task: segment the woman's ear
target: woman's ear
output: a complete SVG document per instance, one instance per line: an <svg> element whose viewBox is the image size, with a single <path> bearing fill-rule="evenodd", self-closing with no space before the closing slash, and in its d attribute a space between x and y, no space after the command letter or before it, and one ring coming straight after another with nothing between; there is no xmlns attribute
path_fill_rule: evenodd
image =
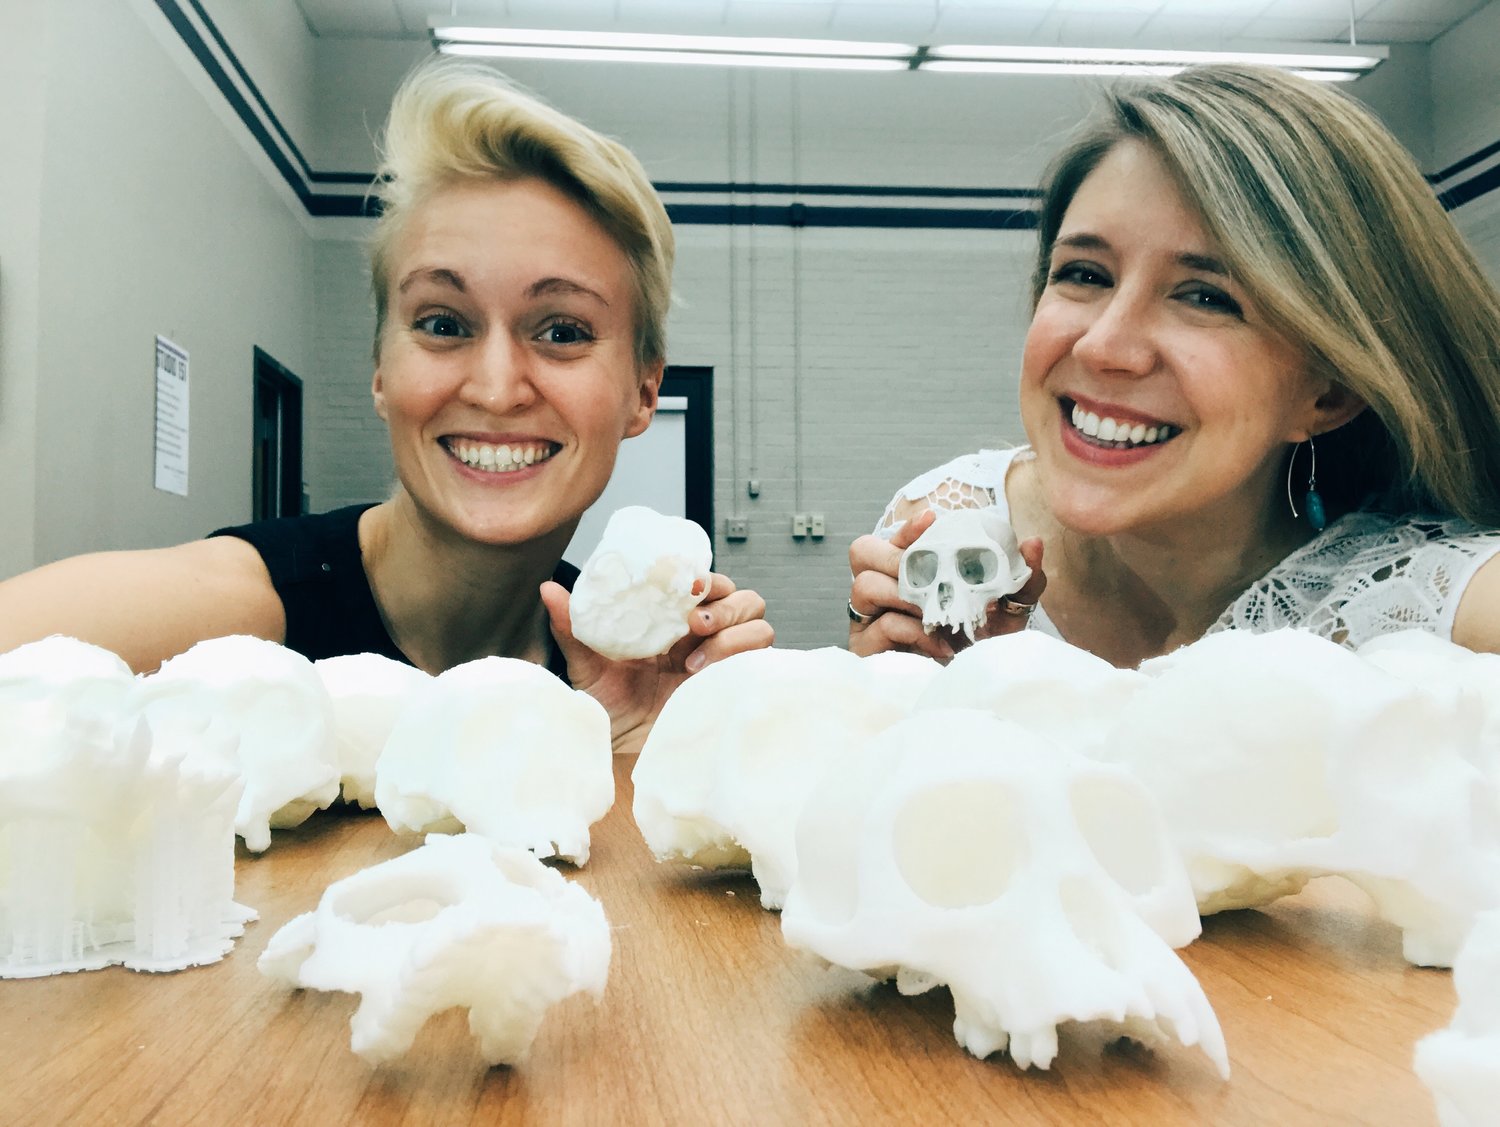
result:
<svg viewBox="0 0 1500 1127"><path fill-rule="evenodd" d="M653 418L658 404L661 383L664 375L664 361L659 361L641 368L637 389L639 400L629 419L623 438L635 437L645 431Z"/></svg>
<svg viewBox="0 0 1500 1127"><path fill-rule="evenodd" d="M377 365L372 382L372 395L375 412L379 418L388 422L388 418L383 389L383 380L381 370Z"/></svg>
<svg viewBox="0 0 1500 1127"><path fill-rule="evenodd" d="M1367 408L1367 403L1342 383L1330 382L1312 404L1312 414L1303 440L1335 430L1351 421Z"/></svg>

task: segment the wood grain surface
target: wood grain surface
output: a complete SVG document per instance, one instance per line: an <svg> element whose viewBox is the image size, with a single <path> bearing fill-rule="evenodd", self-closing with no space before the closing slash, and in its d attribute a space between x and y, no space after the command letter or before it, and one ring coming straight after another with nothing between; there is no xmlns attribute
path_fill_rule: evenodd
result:
<svg viewBox="0 0 1500 1127"><path fill-rule="evenodd" d="M348 1049L355 996L290 990L260 975L254 963L271 936L289 917L313 908L328 883L409 849L374 813L324 813L297 830L278 831L270 851L238 860L236 898L261 914L221 963L167 975L110 970L0 983L0 1122L8 1126L65 1124L851 1124L1272 1124L1436 1124L1431 1098L1410 1070L1414 1041L1450 1021L1454 1000L1450 974L1406 966L1397 930L1373 917L1363 897L1342 881L1323 881L1269 909L1209 917L1202 937L1182 953L1219 1015L1234 1071L1224 1083L1201 1052L1174 1045L1154 1051L1063 1029L1061 1055L1050 1071L1019 1072L1003 1053L981 1062L964 1053L952 1035L952 999L943 988L912 998L800 956L783 945L777 915L761 909L753 880L653 862L630 817L632 757L619 758L617 805L594 829L593 858L573 876L605 905L615 942L609 984L602 1002L573 997L549 1013L528 1059L516 1068L485 1068L458 1010L436 1016L398 1062L371 1068Z"/></svg>

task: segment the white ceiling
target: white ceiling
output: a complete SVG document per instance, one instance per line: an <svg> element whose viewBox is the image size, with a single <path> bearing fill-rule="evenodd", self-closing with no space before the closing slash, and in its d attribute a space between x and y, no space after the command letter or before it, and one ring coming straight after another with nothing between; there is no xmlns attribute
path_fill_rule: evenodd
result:
<svg viewBox="0 0 1500 1127"><path fill-rule="evenodd" d="M315 36L331 38L426 39L429 17L453 18L462 23L596 30L894 39L928 44L965 42L1103 45L1210 45L1235 40L1348 41L1351 5L1359 41L1428 43L1484 6L1489 0L1275 0L296 0Z"/></svg>

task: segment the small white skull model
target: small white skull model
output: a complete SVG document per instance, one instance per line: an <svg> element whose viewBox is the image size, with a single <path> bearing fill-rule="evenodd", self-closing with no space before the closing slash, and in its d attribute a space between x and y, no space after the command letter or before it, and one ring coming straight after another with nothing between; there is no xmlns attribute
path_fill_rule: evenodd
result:
<svg viewBox="0 0 1500 1127"><path fill-rule="evenodd" d="M614 802L614 784L610 718L602 706L587 694L573 690L543 667L517 659L490 657L455 666L417 688L396 720L376 767L375 799L388 824L399 833L453 832L466 829L501 845L530 849L539 857L559 856L581 866L588 860L591 824L604 816Z"/></svg>
<svg viewBox="0 0 1500 1127"><path fill-rule="evenodd" d="M1493 911L1480 914L1453 964L1453 978L1459 1004L1450 1025L1418 1041L1413 1068L1434 1095L1441 1127L1485 1127L1495 1122L1496 1109L1500 1107L1500 912Z"/></svg>
<svg viewBox="0 0 1500 1127"><path fill-rule="evenodd" d="M338 797L340 776L335 743L333 706L310 660L282 646L251 636L228 636L200 642L136 683L131 706L145 715L158 737L184 740L217 724L225 725L238 736L234 759L245 782L235 826L250 851L261 852L271 844L270 829L297 826L316 810L326 808Z"/></svg>
<svg viewBox="0 0 1500 1127"><path fill-rule="evenodd" d="M773 648L739 653L709 666L681 685L667 701L643 748L633 773L635 821L657 859L680 859L709 868L751 866L765 908L779 908L795 874L794 825L803 800L826 770L855 775L865 770L857 761L867 740L906 713L906 704L869 673L876 667L842 649L786 650Z"/></svg>
<svg viewBox="0 0 1500 1127"><path fill-rule="evenodd" d="M698 524L683 518L665 516L643 506L626 506L612 514L599 543L582 568L569 602L572 631L576 638L600 654L615 660L644 658L662 654L689 632L688 615L707 595L711 577L712 548L706 533Z"/></svg>
<svg viewBox="0 0 1500 1127"><path fill-rule="evenodd" d="M359 993L362 1000L351 1021L353 1051L374 1064L388 1061L406 1051L429 1016L457 1005L468 1009L470 1027L488 1064L513 1064L526 1056L548 1007L581 990L602 996L610 962L611 942L603 907L583 890L522 850L500 848L476 835L430 838L424 846L328 886L315 911L294 918L273 936L257 965L263 973L299 987Z"/></svg>
<svg viewBox="0 0 1500 1127"><path fill-rule="evenodd" d="M976 629L985 622L988 603L1022 588L1032 572L1020 554L1017 538L1012 528L994 508L939 510L933 524L904 551L899 565L898 588L901 599L922 607L924 628L930 634L941 626L963 631L972 642Z"/></svg>
<svg viewBox="0 0 1500 1127"><path fill-rule="evenodd" d="M1151 678L1118 714L1114 733L1093 754L1130 768L1157 798L1190 874L1201 912L1256 906L1296 891L1313 876L1342 875L1370 894L1381 916L1402 928L1405 957L1418 965L1449 966L1477 911L1500 906L1500 809L1492 785L1471 762L1482 716L1471 700L1452 690L1441 694L1401 682L1337 644L1299 630L1218 632L1141 667Z"/></svg>
<svg viewBox="0 0 1500 1127"><path fill-rule="evenodd" d="M45 709L56 725L94 723L106 730L114 726L125 712L134 677L128 665L109 650L68 637L56 635L0 653L0 723L13 711L23 709Z"/></svg>
<svg viewBox="0 0 1500 1127"><path fill-rule="evenodd" d="M917 701L916 711L938 708L978 708L1046 735L1071 750L1084 752L1110 737L1120 710L1148 680L1140 671L1118 669L1093 654L1041 631L1028 630L981 640L960 652L936 675Z"/></svg>
<svg viewBox="0 0 1500 1127"><path fill-rule="evenodd" d="M1035 733L975 709L916 712L875 738L860 757L858 771L829 772L805 802L796 830L798 871L781 915L785 940L830 962L881 977L894 977L903 994L948 984L955 1002L954 1036L976 1057L1007 1048L1018 1066L1048 1068L1058 1051L1057 1026L1070 1021L1112 1021L1128 1036L1155 1041L1168 1032L1185 1045L1199 1044L1225 1077L1229 1065L1217 1020L1195 979L1171 948L1189 943L1200 931L1190 886L1149 793L1126 772L1076 756Z"/></svg>
<svg viewBox="0 0 1500 1127"><path fill-rule="evenodd" d="M369 809L376 807L374 795L376 764L395 721L411 694L432 678L428 674L412 666L371 652L323 659L314 662L314 667L328 692L334 709L337 755L341 773L342 800Z"/></svg>

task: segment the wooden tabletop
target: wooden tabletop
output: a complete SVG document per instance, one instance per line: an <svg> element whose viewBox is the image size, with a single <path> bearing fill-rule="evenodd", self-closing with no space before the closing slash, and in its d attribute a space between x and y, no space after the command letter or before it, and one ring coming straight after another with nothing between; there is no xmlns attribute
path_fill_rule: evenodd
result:
<svg viewBox="0 0 1500 1127"><path fill-rule="evenodd" d="M528 1059L516 1068L485 1068L458 1010L434 1017L406 1056L376 1069L348 1049L355 996L290 990L260 975L254 963L272 935L291 916L313 908L328 883L407 850L377 814L324 813L297 830L278 831L268 852L238 861L236 899L261 913L225 961L165 976L110 970L0 983L0 1124L58 1124L848 1124L1275 1124L1436 1124L1431 1098L1410 1070L1414 1042L1450 1020L1455 1000L1448 972L1410 968L1401 957L1399 932L1371 915L1362 896L1343 882L1328 880L1269 908L1210 917L1202 937L1182 952L1219 1015L1234 1071L1225 1083L1198 1049L1100 1046L1066 1036L1052 1070L1019 1072L1003 1054L977 1061L955 1043L951 997L943 988L912 998L843 970L822 968L783 945L777 915L761 909L752 880L653 862L631 820L630 756L619 758L617 805L594 829L592 859L575 878L602 902L612 925L614 952L605 998L572 997L548 1014Z"/></svg>

